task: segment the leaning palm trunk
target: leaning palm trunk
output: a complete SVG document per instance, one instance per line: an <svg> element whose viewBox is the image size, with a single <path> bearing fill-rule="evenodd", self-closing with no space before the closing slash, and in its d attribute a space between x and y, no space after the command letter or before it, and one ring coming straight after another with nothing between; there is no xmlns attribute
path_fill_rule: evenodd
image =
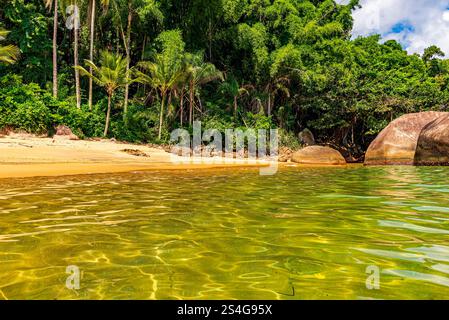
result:
<svg viewBox="0 0 449 320"><path fill-rule="evenodd" d="M238 103L238 98L236 95L234 98L234 119L238 118L237 117Z"/></svg>
<svg viewBox="0 0 449 320"><path fill-rule="evenodd" d="M127 28L127 35L125 41L126 41L125 46L127 63L126 70L127 74L128 74L130 67L130 55L131 35L132 15L131 0L129 3L128 21ZM125 89L124 110L124 115L126 115L128 107L129 95L129 84L126 84Z"/></svg>
<svg viewBox="0 0 449 320"><path fill-rule="evenodd" d="M158 135L159 141L161 138L162 134L163 116L164 112L165 96L167 94L163 93L162 94L162 98L160 112L159 130Z"/></svg>
<svg viewBox="0 0 449 320"><path fill-rule="evenodd" d="M96 4L96 0L92 0L90 23L90 46L89 57L90 61L93 61L94 35L95 27ZM93 79L89 77L89 95L88 100L89 110L92 111L93 89ZM90 65L89 70L89 71L92 75L92 68Z"/></svg>
<svg viewBox="0 0 449 320"><path fill-rule="evenodd" d="M268 116L271 116L271 93L269 93L268 96L267 108L267 112Z"/></svg>
<svg viewBox="0 0 449 320"><path fill-rule="evenodd" d="M57 42L58 20L58 0L54 0L54 19L53 24L54 22L53 31L53 95L56 99L58 95L58 79L57 58Z"/></svg>
<svg viewBox="0 0 449 320"><path fill-rule="evenodd" d="M129 97L129 85L128 83L125 87L124 107L124 117L127 113ZM126 68L127 74L130 68L130 61L129 57L127 57L127 64ZM128 54L126 55L128 56Z"/></svg>
<svg viewBox="0 0 449 320"><path fill-rule="evenodd" d="M189 113L189 124L192 125L193 121L193 113L194 95L194 84L192 79L190 82L190 96Z"/></svg>
<svg viewBox="0 0 449 320"><path fill-rule="evenodd" d="M181 89L180 104L180 125L182 128L183 124L183 112L184 96L184 88Z"/></svg>
<svg viewBox="0 0 449 320"><path fill-rule="evenodd" d="M78 59L79 61L78 54L78 26L76 21L74 28L74 56L75 76L75 82L76 96L76 100L77 108L80 109L81 107L81 100L80 85L80 81L78 65Z"/></svg>
<svg viewBox="0 0 449 320"><path fill-rule="evenodd" d="M104 137L106 137L108 133L110 119L111 107L111 102L112 94L108 94L108 106L107 110L106 121L104 133Z"/></svg>

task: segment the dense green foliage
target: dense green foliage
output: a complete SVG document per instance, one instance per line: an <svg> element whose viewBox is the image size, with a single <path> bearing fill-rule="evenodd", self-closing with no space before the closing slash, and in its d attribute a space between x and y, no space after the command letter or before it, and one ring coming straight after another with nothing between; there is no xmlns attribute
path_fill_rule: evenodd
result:
<svg viewBox="0 0 449 320"><path fill-rule="evenodd" d="M108 136L135 141L167 142L170 130L180 126L189 127L193 120L202 120L204 128L219 128L260 126L281 128L286 144L295 144L294 136L308 127L322 143L329 143L349 149L355 156L361 154L373 137L392 119L404 113L431 109L444 110L448 108L449 64L440 49L434 46L427 49L422 56L409 54L395 41L380 42L379 35L351 40L352 12L360 3L353 0L347 5L339 5L333 0L103 0L61 1L57 31L58 57L58 99L51 98L52 66L53 8L45 7L45 0L0 0L0 26L11 31L7 40L19 46L22 56L15 65L0 66L2 76L0 126L6 125L37 132L45 131L57 123L66 123L83 136L101 136L108 104L107 93L94 84L92 111L88 111L88 78L81 78L82 108L76 110L74 64L74 32L65 28L65 5L76 2L80 7L81 21L78 46L81 64L87 68L100 61L100 52L108 50L124 57L135 82L118 88L112 96L111 127ZM95 1L93 62L86 65L82 60L89 59L91 8ZM23 82L6 74L21 74Z"/></svg>
<svg viewBox="0 0 449 320"><path fill-rule="evenodd" d="M23 83L21 77L14 75L8 75L0 79L0 128L11 128L20 129L28 132L41 133L52 132L57 125L63 124L76 129L75 133L84 136L98 136L101 134L104 121L104 116L98 112L90 112L74 108L71 103L64 101L59 101L53 98L50 93L42 89L36 83L26 84Z"/></svg>

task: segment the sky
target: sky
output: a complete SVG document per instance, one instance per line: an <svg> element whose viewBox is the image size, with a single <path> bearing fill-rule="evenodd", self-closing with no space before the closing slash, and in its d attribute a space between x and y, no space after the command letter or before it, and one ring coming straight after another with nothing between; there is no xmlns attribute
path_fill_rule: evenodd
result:
<svg viewBox="0 0 449 320"><path fill-rule="evenodd" d="M353 14L354 20L353 36L356 37L360 35L365 36L373 34L381 34L383 41L394 39L401 43L406 50L410 53L422 53L424 49L434 44L441 48L449 59L449 0L361 0L362 8L355 10ZM342 4L346 4L349 0L336 0Z"/></svg>

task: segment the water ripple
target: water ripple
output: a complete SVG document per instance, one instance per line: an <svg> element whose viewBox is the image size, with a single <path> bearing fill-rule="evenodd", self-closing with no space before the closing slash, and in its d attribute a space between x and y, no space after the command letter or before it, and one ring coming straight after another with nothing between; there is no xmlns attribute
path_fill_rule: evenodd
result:
<svg viewBox="0 0 449 320"><path fill-rule="evenodd" d="M0 298L9 299L435 299L449 297L449 205L447 180L449 168L388 167L370 168L361 167L342 168L285 168L273 177L260 177L257 169L238 169L202 171L147 172L84 176L2 180L0 202ZM82 271L81 289L75 292L65 287L67 265L78 265ZM377 266L381 271L381 290L366 290L367 266Z"/></svg>

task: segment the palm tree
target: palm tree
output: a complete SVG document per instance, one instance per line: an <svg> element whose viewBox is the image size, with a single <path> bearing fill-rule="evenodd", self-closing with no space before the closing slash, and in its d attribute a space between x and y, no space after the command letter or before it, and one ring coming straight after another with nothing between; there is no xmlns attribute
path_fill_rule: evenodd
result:
<svg viewBox="0 0 449 320"><path fill-rule="evenodd" d="M237 117L238 105L238 99L243 96L245 95L249 95L249 89L253 87L251 85L241 86L240 85L236 79L231 75L232 76L229 76L227 80L221 85L220 90L223 94L227 94L231 96L232 96L233 100L234 114L234 119L238 118Z"/></svg>
<svg viewBox="0 0 449 320"><path fill-rule="evenodd" d="M81 66L76 67L82 75L92 78L94 82L105 89L108 96L108 104L106 118L106 122L104 132L104 136L107 136L109 127L112 97L118 88L126 86L130 80L127 70L127 61L123 56L107 51L102 51L100 54L100 66L95 65L91 60L85 60L86 65L94 71L91 73Z"/></svg>
<svg viewBox="0 0 449 320"><path fill-rule="evenodd" d="M100 0L106 9L111 5L114 11L114 18L117 22L118 28L122 38L127 62L127 71L130 71L131 55L131 33L135 14L136 15L140 16L144 14L147 15L149 14L159 21L162 21L163 15L159 8L159 3L154 0L128 0L124 1L114 0ZM129 84L125 86L124 108L124 112L126 115L129 99ZM125 27L125 23L122 22L122 14L126 14L126 29Z"/></svg>
<svg viewBox="0 0 449 320"><path fill-rule="evenodd" d="M75 78L76 100L77 108L80 109L81 107L81 98L80 81L79 68L78 70L79 60L79 32L80 14L79 12L77 0L73 0L74 10L74 14L75 18L73 30L74 34L74 56Z"/></svg>
<svg viewBox="0 0 449 320"><path fill-rule="evenodd" d="M94 60L95 34L96 8L97 4L97 0L89 0L88 5L88 14L89 36L89 60L92 61ZM92 110L93 90L93 79L89 78L88 100L89 110ZM106 11L109 5L109 0L100 0L101 5L103 6L103 10ZM92 73L93 69L89 66L89 72Z"/></svg>
<svg viewBox="0 0 449 320"><path fill-rule="evenodd" d="M89 34L90 38L89 55L89 60L93 62L94 43L95 29L96 7L96 0L89 0ZM89 79L88 100L89 111L90 110L92 110L92 106L93 86L93 80L90 76ZM93 71L92 67L89 67L89 73L91 73L91 75Z"/></svg>
<svg viewBox="0 0 449 320"><path fill-rule="evenodd" d="M103 5L106 11L111 3L114 10L114 19L118 20L118 26L124 45L127 63L127 67L126 71L129 72L131 59L130 55L131 53L131 30L133 17L135 12L133 5L133 0L127 0L126 6L118 0L101 0ZM124 109L124 114L128 113L127 112L129 96L129 83L125 86ZM126 32L123 27L121 15L123 11L127 11L127 15Z"/></svg>
<svg viewBox="0 0 449 320"><path fill-rule="evenodd" d="M184 115L184 105L185 95L188 90L187 81L188 77L188 73L184 70L184 71L183 75L179 78L177 83L174 88L175 94L175 95L179 95L179 100L180 112L179 116L180 122L180 127L183 127Z"/></svg>
<svg viewBox="0 0 449 320"><path fill-rule="evenodd" d="M165 58L163 54L157 54L155 57L155 62L142 61L137 65L142 71L136 70L136 81L150 86L157 90L159 92L161 99L159 126L158 138L161 139L162 133L162 127L163 123L166 98L169 91L175 87L184 74L184 69L177 64L173 64Z"/></svg>
<svg viewBox="0 0 449 320"><path fill-rule="evenodd" d="M81 107L81 94L79 72L78 68L79 64L79 40L80 18L80 14L78 4L80 0L59 0L62 6L67 6L67 10L66 13L70 13L70 15L67 19L66 26L69 30L73 29L74 43L74 58L75 82L76 104L78 109L82 108ZM54 45L53 49L55 50L55 38L53 46ZM51 3L52 0L45 0Z"/></svg>
<svg viewBox="0 0 449 320"><path fill-rule="evenodd" d="M188 77L189 85L189 100L190 104L189 111L189 123L192 124L193 120L194 97L197 93L198 87L205 84L218 79L223 80L223 75L213 64L204 62L204 58L202 52L197 54L186 54L187 68Z"/></svg>
<svg viewBox="0 0 449 320"><path fill-rule="evenodd" d="M58 20L58 0L45 0L45 4L47 8L51 9L53 5L54 14L53 23L53 78L53 95L56 99L58 95L58 78L57 55L57 42Z"/></svg>
<svg viewBox="0 0 449 320"><path fill-rule="evenodd" d="M267 116L271 116L273 109L273 105L275 101L276 95L276 94L280 92L284 94L287 98L290 98L290 92L288 88L288 86L290 83L290 79L286 76L280 76L270 80L268 84L266 85L265 90L266 93L268 97L267 102Z"/></svg>
<svg viewBox="0 0 449 320"><path fill-rule="evenodd" d="M20 53L19 48L13 45L5 45L7 46L0 45L0 62L2 62L8 64L12 64L16 62L20 55ZM9 32L9 31L0 28L0 41L4 41L6 37Z"/></svg>
<svg viewBox="0 0 449 320"><path fill-rule="evenodd" d="M133 5L133 0L128 0L122 2L118 0L101 0L101 2L105 11L109 11L110 4L112 5L113 11L113 19L116 20L117 28L117 32L120 33L124 44L126 57L127 61L127 72L130 68L130 56L131 34L131 30L132 20L134 12ZM129 84L125 86L124 111L126 115L128 105L129 93ZM123 11L127 11L127 21L126 36L124 29L121 16ZM89 0L94 2L96 0Z"/></svg>

